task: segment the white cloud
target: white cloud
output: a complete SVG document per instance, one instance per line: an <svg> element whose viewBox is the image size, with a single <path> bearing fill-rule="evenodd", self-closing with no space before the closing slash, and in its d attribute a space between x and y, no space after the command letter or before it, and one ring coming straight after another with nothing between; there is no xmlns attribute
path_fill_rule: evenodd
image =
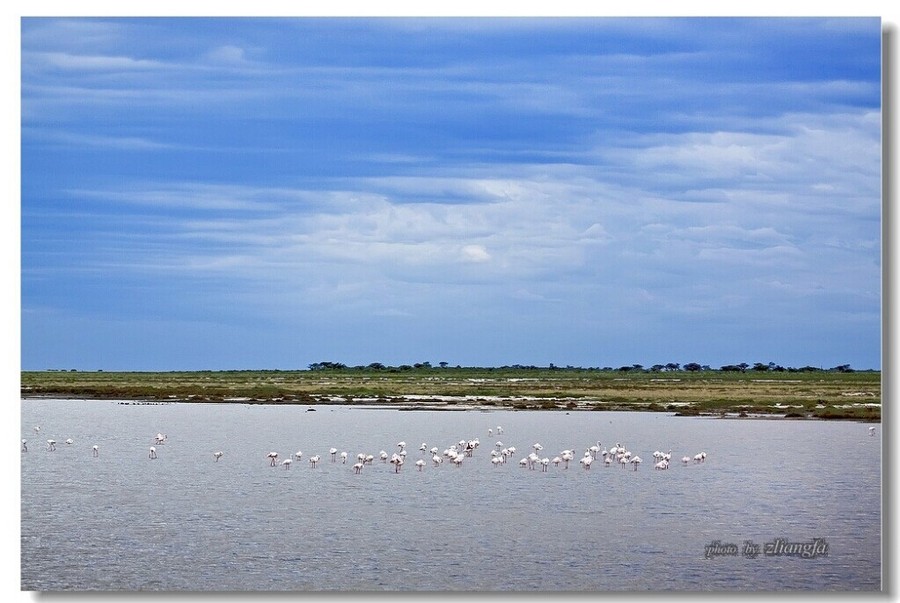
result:
<svg viewBox="0 0 900 603"><path fill-rule="evenodd" d="M471 244L462 247L461 251L462 259L467 262L476 263L483 263L491 260L491 255L483 245Z"/></svg>

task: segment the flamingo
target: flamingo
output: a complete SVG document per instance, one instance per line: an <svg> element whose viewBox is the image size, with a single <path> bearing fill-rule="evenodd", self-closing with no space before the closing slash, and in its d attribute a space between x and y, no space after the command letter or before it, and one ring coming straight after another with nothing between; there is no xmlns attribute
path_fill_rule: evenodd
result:
<svg viewBox="0 0 900 603"><path fill-rule="evenodd" d="M151 446L149 450L149 457L150 459L154 459L158 458L157 455L155 446Z"/></svg>
<svg viewBox="0 0 900 603"><path fill-rule="evenodd" d="M663 459L654 465L654 468L658 470L667 470L669 464L667 460Z"/></svg>
<svg viewBox="0 0 900 603"><path fill-rule="evenodd" d="M35 425L34 430L36 434L40 432L40 426L36 426Z"/></svg>
<svg viewBox="0 0 900 603"><path fill-rule="evenodd" d="M589 470L594 459L590 454L587 455L583 457L582 457L580 461L579 462L583 465L585 470Z"/></svg>
<svg viewBox="0 0 900 603"><path fill-rule="evenodd" d="M443 462L443 458L440 456L436 454L432 455L432 459L434 466L438 466Z"/></svg>
<svg viewBox="0 0 900 603"><path fill-rule="evenodd" d="M279 455L278 452L271 452L266 455L270 460L270 466L275 466Z"/></svg>
<svg viewBox="0 0 900 603"><path fill-rule="evenodd" d="M221 458L223 456L223 452L219 451L215 452L214 453L215 461L218 462L219 458Z"/></svg>
<svg viewBox="0 0 900 603"><path fill-rule="evenodd" d="M311 457L310 457L309 461L312 468L315 468L320 459L320 455L315 455Z"/></svg>
<svg viewBox="0 0 900 603"><path fill-rule="evenodd" d="M425 442L423 442L419 448L420 451L423 452L427 451L427 446Z"/></svg>
<svg viewBox="0 0 900 603"><path fill-rule="evenodd" d="M491 437L492 437L493 433L493 431L490 427L488 430L488 436Z"/></svg>
<svg viewBox="0 0 900 603"><path fill-rule="evenodd" d="M692 457L687 456L683 456L681 460L683 464L687 464L690 462L691 458Z"/></svg>
<svg viewBox="0 0 900 603"><path fill-rule="evenodd" d="M418 471L422 471L425 465L425 461L422 459L418 459L415 463L416 466Z"/></svg>
<svg viewBox="0 0 900 603"><path fill-rule="evenodd" d="M359 474L360 473L362 468L363 468L363 464L362 462L358 462L353 465L354 472L355 474Z"/></svg>
<svg viewBox="0 0 900 603"><path fill-rule="evenodd" d="M460 467L463 461L464 457L464 455L458 455L451 459L451 460L455 465L458 469Z"/></svg>
<svg viewBox="0 0 900 603"><path fill-rule="evenodd" d="M294 455L298 461L302 459L303 454L301 450L298 450Z"/></svg>
<svg viewBox="0 0 900 603"><path fill-rule="evenodd" d="M52 439L48 439L47 441L48 445L48 450L52 451L56 449L55 445L56 441Z"/></svg>
<svg viewBox="0 0 900 603"><path fill-rule="evenodd" d="M874 436L876 430L874 426L870 426L868 429L868 432L870 436Z"/></svg>
<svg viewBox="0 0 900 603"><path fill-rule="evenodd" d="M633 465L634 469L634 471L637 471L639 465L642 461L641 457L636 455L630 459L630 461Z"/></svg>
<svg viewBox="0 0 900 603"><path fill-rule="evenodd" d="M92 455L95 457L99 456L99 446L95 444L95 445L92 446Z"/></svg>
<svg viewBox="0 0 900 603"><path fill-rule="evenodd" d="M502 463L502 459L499 457L495 456L491 458L491 463L492 463L494 467L498 466Z"/></svg>
<svg viewBox="0 0 900 603"><path fill-rule="evenodd" d="M282 465L285 469L289 469L292 463L292 459L291 458L287 458L282 461Z"/></svg>
<svg viewBox="0 0 900 603"><path fill-rule="evenodd" d="M347 458L348 458L348 454L346 451L342 451L340 454L340 456L342 460L342 464L346 464Z"/></svg>
<svg viewBox="0 0 900 603"><path fill-rule="evenodd" d="M497 434L499 435L503 433L503 430L501 426L497 426Z"/></svg>
<svg viewBox="0 0 900 603"><path fill-rule="evenodd" d="M163 444L167 439L167 435L160 433L158 433L155 437L155 443L158 444Z"/></svg>
<svg viewBox="0 0 900 603"><path fill-rule="evenodd" d="M329 450L330 457L331 455L331 460L332 462L336 462L337 449L333 447Z"/></svg>
<svg viewBox="0 0 900 603"><path fill-rule="evenodd" d="M74 440L71 438L69 438L65 440L65 444L70 445L74 443Z"/></svg>
<svg viewBox="0 0 900 603"><path fill-rule="evenodd" d="M594 459L596 460L597 456L601 450L602 447L600 441L597 441L597 444L590 446L589 449Z"/></svg>
<svg viewBox="0 0 900 603"><path fill-rule="evenodd" d="M540 460L540 463L542 467L542 472L546 472L550 463L550 459L546 457L545 457Z"/></svg>
<svg viewBox="0 0 900 603"><path fill-rule="evenodd" d="M27 441L26 439L22 439L22 452L26 452L28 451L27 446Z"/></svg>
<svg viewBox="0 0 900 603"><path fill-rule="evenodd" d="M604 463L606 467L610 467L612 462L612 455L610 455L604 458Z"/></svg>
<svg viewBox="0 0 900 603"><path fill-rule="evenodd" d="M381 452L380 450L379 456L382 462L387 462L388 458L388 455L386 451L382 450ZM393 456L397 456L396 454Z"/></svg>

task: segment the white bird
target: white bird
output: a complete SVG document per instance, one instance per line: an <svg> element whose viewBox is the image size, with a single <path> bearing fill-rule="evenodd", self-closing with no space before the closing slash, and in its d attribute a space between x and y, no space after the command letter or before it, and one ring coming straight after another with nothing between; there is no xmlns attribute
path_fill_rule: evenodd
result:
<svg viewBox="0 0 900 603"><path fill-rule="evenodd" d="M488 436L491 437L493 435L493 431L490 427L488 430Z"/></svg>
<svg viewBox="0 0 900 603"><path fill-rule="evenodd" d="M279 455L278 452L271 452L266 455L270 460L270 466L275 466Z"/></svg>
<svg viewBox="0 0 900 603"><path fill-rule="evenodd" d="M383 450L379 452L379 456L382 461L383 462L387 462L388 458L389 458L387 452Z"/></svg>
<svg viewBox="0 0 900 603"><path fill-rule="evenodd" d="M160 444L164 443L167 439L167 435L160 433L158 433L155 437L155 442L156 444Z"/></svg>
<svg viewBox="0 0 900 603"><path fill-rule="evenodd" d="M425 465L425 461L422 459L418 459L415 463L416 466L419 471L422 471Z"/></svg>
<svg viewBox="0 0 900 603"><path fill-rule="evenodd" d="M35 426L34 429L35 433L37 434L40 430L41 429L40 426Z"/></svg>
<svg viewBox="0 0 900 603"><path fill-rule="evenodd" d="M432 459L434 466L438 466L443 462L443 458L440 456L436 454L432 455Z"/></svg>
<svg viewBox="0 0 900 603"><path fill-rule="evenodd" d="M550 459L546 457L545 457L540 460L540 462L542 466L542 472L546 472L550 463Z"/></svg>
<svg viewBox="0 0 900 603"><path fill-rule="evenodd" d="M342 464L345 464L348 457L348 453L346 451L342 451L340 454L340 456L342 460Z"/></svg>
<svg viewBox="0 0 900 603"><path fill-rule="evenodd" d="M149 457L150 459L154 459L158 458L157 455L155 446L151 446L149 450Z"/></svg>
<svg viewBox="0 0 900 603"><path fill-rule="evenodd" d="M92 448L92 455L95 457L99 456L99 446L97 445L93 445Z"/></svg>
<svg viewBox="0 0 900 603"><path fill-rule="evenodd" d="M298 461L302 459L303 454L301 450L298 450L294 455Z"/></svg>
<svg viewBox="0 0 900 603"><path fill-rule="evenodd" d="M71 438L69 438L65 440L65 444L70 445L74 443L74 440Z"/></svg>
<svg viewBox="0 0 900 603"><path fill-rule="evenodd" d="M495 456L491 458L491 462L495 467L500 465L502 463L502 459L499 457Z"/></svg>
<svg viewBox="0 0 900 603"><path fill-rule="evenodd" d="M874 426L870 426L868 429L868 432L870 436L874 436L876 430Z"/></svg>
<svg viewBox="0 0 900 603"><path fill-rule="evenodd" d="M22 450L23 452L27 452L27 440L23 439L22 440Z"/></svg>
<svg viewBox="0 0 900 603"><path fill-rule="evenodd" d="M423 442L420 447L419 450L423 452L427 451L427 448L426 443Z"/></svg>
<svg viewBox="0 0 900 603"><path fill-rule="evenodd" d="M214 453L215 461L218 462L219 458L221 458L223 456L223 452L219 451L215 452Z"/></svg>
<svg viewBox="0 0 900 603"><path fill-rule="evenodd" d="M690 462L691 458L692 457L686 456L685 456L681 458L682 463L686 464Z"/></svg>
<svg viewBox="0 0 900 603"><path fill-rule="evenodd" d="M355 474L359 474L360 473L362 468L363 468L363 464L362 462L358 462L353 465L353 467Z"/></svg>
<svg viewBox="0 0 900 603"><path fill-rule="evenodd" d="M501 426L497 426L497 431L498 435L503 433L503 430Z"/></svg>
<svg viewBox="0 0 900 603"><path fill-rule="evenodd" d="M669 464L667 460L663 459L654 465L654 468L658 470L667 470Z"/></svg>
<svg viewBox="0 0 900 603"><path fill-rule="evenodd" d="M329 451L331 458L332 462L335 462L337 453L338 452L336 448L332 447Z"/></svg>
<svg viewBox="0 0 900 603"><path fill-rule="evenodd" d="M581 458L579 462L583 465L586 470L590 469L592 463L594 459L593 458L589 453L588 455Z"/></svg>
<svg viewBox="0 0 900 603"><path fill-rule="evenodd" d="M315 455L309 458L309 460L310 464L312 468L315 468L320 459L320 455Z"/></svg>
<svg viewBox="0 0 900 603"><path fill-rule="evenodd" d="M292 459L291 458L287 458L282 461L282 465L285 469L289 469L292 463Z"/></svg>
<svg viewBox="0 0 900 603"><path fill-rule="evenodd" d="M640 456L635 456L630 459L630 462L634 465L634 470L637 471L639 465L642 461L642 460Z"/></svg>
<svg viewBox="0 0 900 603"><path fill-rule="evenodd" d="M56 449L55 444L56 444L55 440L51 439L47 440L48 445L48 449L52 451Z"/></svg>

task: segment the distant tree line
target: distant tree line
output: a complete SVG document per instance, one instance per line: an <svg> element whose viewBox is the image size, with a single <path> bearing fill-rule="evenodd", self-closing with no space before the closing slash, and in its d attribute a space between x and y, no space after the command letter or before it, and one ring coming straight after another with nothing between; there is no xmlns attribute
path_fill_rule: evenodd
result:
<svg viewBox="0 0 900 603"><path fill-rule="evenodd" d="M851 373L856 371L847 363L827 369L813 366L793 367L785 367L772 362L741 363L724 365L718 368L713 368L709 365L692 362L683 364L672 362L665 364L655 364L647 368L640 364L623 365L617 368L609 367L581 367L569 365L561 368L552 363L547 366L526 365L518 364L495 367L479 367L475 366L463 367L457 364L456 369L489 370L563 370L619 372L673 372L684 371L689 372L710 371L733 372L787 372L791 373L806 372L828 372ZM358 370L397 372L436 368L429 361L393 366L375 362L365 365L349 366L341 362L323 361L307 365L310 371L335 371ZM441 361L436 365L442 369L447 369L450 363Z"/></svg>

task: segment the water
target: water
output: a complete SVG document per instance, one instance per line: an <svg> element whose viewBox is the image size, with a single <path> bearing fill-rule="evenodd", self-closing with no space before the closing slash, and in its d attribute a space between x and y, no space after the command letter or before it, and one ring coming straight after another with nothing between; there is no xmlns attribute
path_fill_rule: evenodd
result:
<svg viewBox="0 0 900 603"><path fill-rule="evenodd" d="M637 591L878 590L881 586L881 432L872 438L862 423L693 418L654 413L503 411L409 411L355 407L228 404L127 404L110 401L22 400L22 435L29 449L21 454L21 589L39 591L406 591ZM596 462L586 471L578 464L530 470L517 463L539 442L549 459L570 448L579 456L599 440L605 449L619 442L644 460L637 471ZM436 467L418 448L423 442L442 451L456 442L478 438L481 446L457 468L447 461ZM763 552L779 538L795 543L824 539L828 555L811 558ZM394 454L400 441L407 442L407 461L400 472L377 458L381 450ZM497 440L518 450L506 465L495 466L488 460ZM270 466L266 453L278 450L281 459L302 450L290 469ZM736 556L704 554L714 541L741 548ZM673 451L668 471L654 471L652 453ZM376 461L356 475L351 467L360 452L375 455ZM147 458L156 433L168 435L155 460ZM681 464L681 456L708 452L704 463ZM350 453L347 464L330 460L330 447ZM756 558L743 554L746 540L761 547ZM314 453L323 457L315 469L307 461ZM422 472L413 465L418 458L429 460ZM47 438L55 438L57 451L48 451ZM217 463L212 453L225 452Z"/></svg>

